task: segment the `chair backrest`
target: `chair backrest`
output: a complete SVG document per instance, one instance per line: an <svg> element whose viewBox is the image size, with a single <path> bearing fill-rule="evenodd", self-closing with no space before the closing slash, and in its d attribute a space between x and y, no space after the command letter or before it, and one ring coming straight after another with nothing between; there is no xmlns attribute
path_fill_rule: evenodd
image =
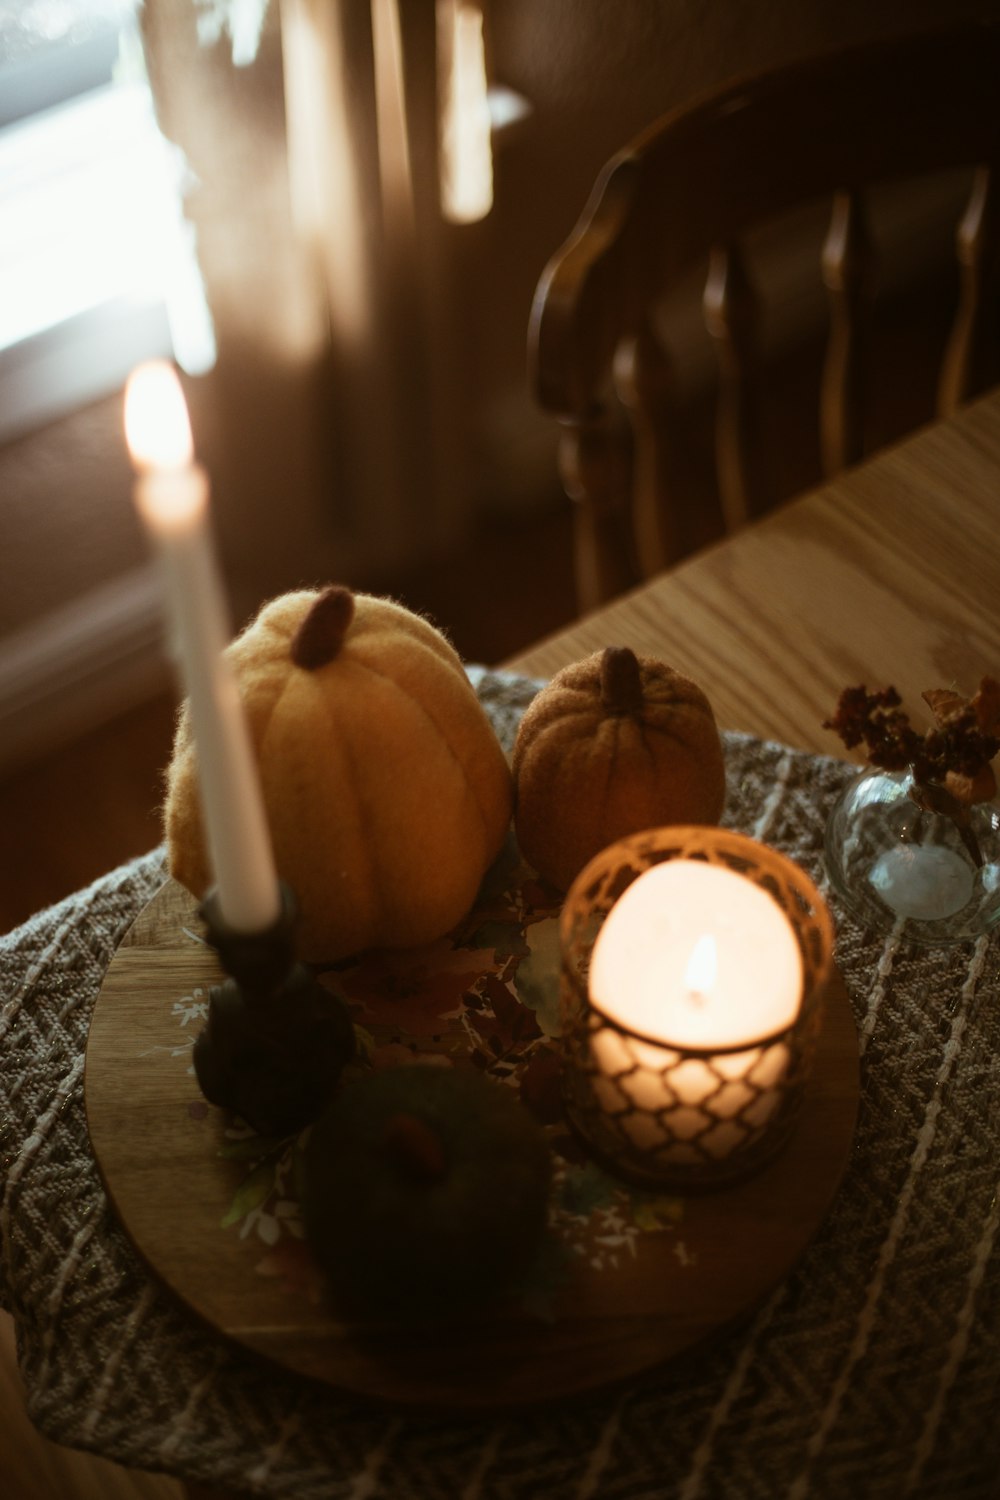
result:
<svg viewBox="0 0 1000 1500"><path fill-rule="evenodd" d="M701 262L708 266L702 305L708 330L717 344L719 381L715 439L718 490L724 527L734 529L772 503L757 420L760 309L740 242L751 229L815 198L832 199L832 218L817 264L829 296L830 326L819 393L822 469L831 474L861 458L865 352L864 324L875 266L864 191L888 179L964 166L974 169L972 195L957 232L960 291L939 381L938 409L948 411L997 377L993 290L1000 230L1000 28L967 24L848 50L750 78L664 116L607 163L571 236L546 267L535 294L529 333L529 356L537 399L566 425L559 457L565 488L576 501L577 597L581 608L591 607L679 558L679 508L672 475L671 369L656 324L656 310L669 289Z"/></svg>

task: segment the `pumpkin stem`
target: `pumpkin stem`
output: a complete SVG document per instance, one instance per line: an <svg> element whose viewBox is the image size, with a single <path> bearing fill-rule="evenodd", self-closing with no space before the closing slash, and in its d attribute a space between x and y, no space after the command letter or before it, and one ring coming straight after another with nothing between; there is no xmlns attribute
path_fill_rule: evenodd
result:
<svg viewBox="0 0 1000 1500"><path fill-rule="evenodd" d="M640 666L634 653L629 647L609 647L604 650L600 665L600 688L602 704L608 714L635 714L641 710L643 703L643 693Z"/></svg>
<svg viewBox="0 0 1000 1500"><path fill-rule="evenodd" d="M355 605L352 590L342 585L330 585L320 593L299 626L291 642L290 653L294 664L307 670L316 670L333 660L340 650L344 637L353 617Z"/></svg>
<svg viewBox="0 0 1000 1500"><path fill-rule="evenodd" d="M383 1143L395 1164L409 1176L429 1181L441 1180L446 1174L447 1166L444 1149L438 1135L422 1118L407 1112L399 1112L386 1121L383 1131Z"/></svg>

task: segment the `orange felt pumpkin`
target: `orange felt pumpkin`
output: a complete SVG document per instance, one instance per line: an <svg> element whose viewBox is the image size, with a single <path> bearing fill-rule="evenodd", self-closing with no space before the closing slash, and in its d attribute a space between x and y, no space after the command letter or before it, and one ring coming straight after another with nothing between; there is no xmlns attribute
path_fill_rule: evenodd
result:
<svg viewBox="0 0 1000 1500"><path fill-rule="evenodd" d="M701 689L661 661L637 656L628 648L610 647L560 671L529 705L520 725L514 751L515 827L521 851L533 868L564 891L591 857L623 835L666 824L718 823L725 801L725 770L721 741L710 704Z"/></svg>
<svg viewBox="0 0 1000 1500"><path fill-rule="evenodd" d="M257 756L278 871L293 889L300 911L297 947L306 960L331 961L371 947L419 945L440 938L466 914L510 824L512 780L503 750L452 646L429 622L390 600L332 589L289 593L271 602L229 648ZM196 752L186 709L181 715L168 776L165 822L171 874L200 897L211 881L198 800Z"/></svg>

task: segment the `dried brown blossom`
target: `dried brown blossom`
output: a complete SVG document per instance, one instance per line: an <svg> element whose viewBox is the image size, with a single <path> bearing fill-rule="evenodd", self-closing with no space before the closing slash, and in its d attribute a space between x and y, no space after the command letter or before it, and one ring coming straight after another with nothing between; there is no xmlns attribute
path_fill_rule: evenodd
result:
<svg viewBox="0 0 1000 1500"><path fill-rule="evenodd" d="M937 787L963 806L991 799L998 786L990 763L1000 750L1000 682L984 676L975 695L970 700L948 689L930 689L922 695L933 713L934 726L922 733L913 727L894 686L870 693L863 685L843 690L834 716L823 725L837 732L849 750L864 742L869 763L884 769L911 768L916 782L926 788Z"/></svg>

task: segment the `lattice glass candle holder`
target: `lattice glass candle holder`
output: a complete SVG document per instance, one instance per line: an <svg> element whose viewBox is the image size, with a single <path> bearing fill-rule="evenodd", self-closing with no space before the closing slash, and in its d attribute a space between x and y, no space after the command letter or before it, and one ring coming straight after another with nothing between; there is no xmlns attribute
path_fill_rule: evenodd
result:
<svg viewBox="0 0 1000 1500"><path fill-rule="evenodd" d="M568 892L561 919L563 1090L568 1117L598 1157L614 1171L634 1181L695 1189L732 1184L763 1166L789 1138L807 1085L821 1019L824 988L832 964L833 930L828 908L808 875L782 853L738 833L703 825L652 829L609 845L584 868Z"/></svg>

